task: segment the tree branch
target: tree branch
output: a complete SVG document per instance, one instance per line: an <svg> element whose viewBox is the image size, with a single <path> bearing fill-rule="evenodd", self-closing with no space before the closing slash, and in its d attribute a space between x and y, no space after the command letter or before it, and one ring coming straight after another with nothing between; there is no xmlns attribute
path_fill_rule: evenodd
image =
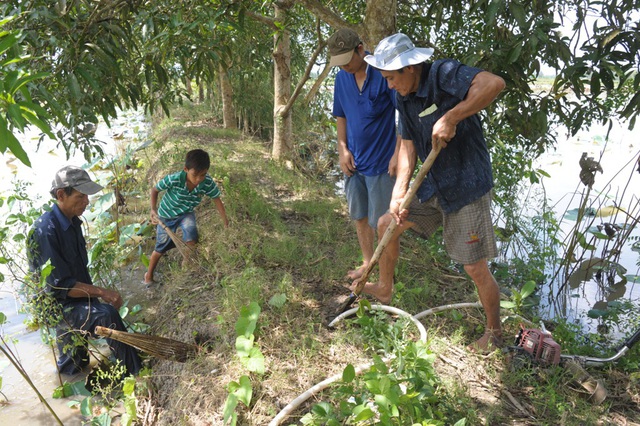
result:
<svg viewBox="0 0 640 426"><path fill-rule="evenodd" d="M300 0L299 3L303 4L307 9L317 17L332 27L338 29L344 27L348 27L354 29L357 33L361 26L362 25L351 24L344 20L342 17L325 6L319 0Z"/></svg>
<svg viewBox="0 0 640 426"><path fill-rule="evenodd" d="M278 28L276 24L276 20L274 18L262 15L249 10L248 9L245 13L247 16L257 21L265 24L272 28L277 30Z"/></svg>
<svg viewBox="0 0 640 426"><path fill-rule="evenodd" d="M320 29L320 22L318 17L316 22L316 26L318 39L318 45L312 55L308 63L304 75L300 79L290 98L284 108L280 112L283 116L288 114L294 103L297 98L301 92L306 82L309 78L313 67L315 64L318 57L323 50L327 43L322 37Z"/></svg>

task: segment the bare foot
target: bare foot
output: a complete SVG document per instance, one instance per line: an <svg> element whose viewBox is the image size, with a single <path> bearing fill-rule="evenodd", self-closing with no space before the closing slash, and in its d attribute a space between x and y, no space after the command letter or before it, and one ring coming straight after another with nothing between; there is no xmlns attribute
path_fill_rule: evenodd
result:
<svg viewBox="0 0 640 426"><path fill-rule="evenodd" d="M392 286L385 286L379 283L373 283L367 282L363 288L362 293L370 295L374 297L383 304L390 304L392 297ZM352 283L350 288L353 292L355 289L357 284L357 280Z"/></svg>
<svg viewBox="0 0 640 426"><path fill-rule="evenodd" d="M487 330L482 337L475 342L467 346L467 349L473 352L484 354L488 354L492 352L497 349L501 348L503 344L502 333L500 330Z"/></svg>
<svg viewBox="0 0 640 426"><path fill-rule="evenodd" d="M368 265L364 264L357 268L358 269L348 271L347 276L347 278L353 281L358 279L362 277L365 270Z"/></svg>
<svg viewBox="0 0 640 426"><path fill-rule="evenodd" d="M144 277L143 284L147 285L154 284L155 282L153 278L153 276L149 276L148 272L147 271L144 275Z"/></svg>

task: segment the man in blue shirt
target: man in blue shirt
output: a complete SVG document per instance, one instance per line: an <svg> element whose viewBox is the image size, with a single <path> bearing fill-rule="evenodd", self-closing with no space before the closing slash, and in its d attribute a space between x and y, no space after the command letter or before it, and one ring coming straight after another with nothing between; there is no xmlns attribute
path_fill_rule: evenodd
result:
<svg viewBox="0 0 640 426"><path fill-rule="evenodd" d="M333 113L337 120L337 136L340 167L345 177L344 183L350 216L355 222L358 239L362 254L363 262L357 269L348 272L347 277L352 280L359 279L370 262L374 251L375 232L379 218L387 211L391 195L396 168L396 155L399 139L396 135L395 120L395 92L388 88L379 71L368 66L364 59L366 52L358 34L351 29L343 28L334 33L328 40L328 47L331 58L329 65L341 67L335 79Z"/></svg>
<svg viewBox="0 0 640 426"><path fill-rule="evenodd" d="M62 318L57 328L59 356L57 364L60 373L70 375L76 374L89 364L89 355L86 345L74 343L73 335L78 332L92 335L97 325L126 332L126 328L118 312L123 303L121 296L117 291L94 286L88 268L88 256L82 230L82 222L79 218L89 204L88 196L102 190L102 186L92 181L86 171L74 166L66 166L56 173L50 193L56 200L51 209L38 218L34 224L28 240L29 264L31 272L39 273L48 260L53 267L50 275L46 278L47 290L62 307ZM137 374L141 367L141 361L135 349L129 345L110 339L106 339L115 357L127 370L129 374Z"/></svg>
<svg viewBox="0 0 640 426"><path fill-rule="evenodd" d="M491 190L493 183L490 158L478 113L492 102L505 86L503 79L488 72L466 66L454 60L447 59L428 62L434 50L425 48L416 48L406 35L398 33L386 38L379 43L373 55L365 56L365 61L380 71L390 87L397 91L398 110L402 127L402 141L398 156L398 174L390 205L389 213L379 220L379 233L385 230L392 219L398 224L396 232L380 260L380 279L378 284L366 283L364 290L386 304L391 300L394 268L399 254L399 236L408 228L424 236L430 235L442 224L445 247L453 260L464 265L465 270L473 280L486 313L487 325L484 335L469 348L483 352L502 346L502 333L499 312L499 288L487 265L488 258L497 256L497 251L490 212ZM422 161L435 146L442 148L428 175L423 182L408 210L399 211L399 207L407 192L418 156Z"/></svg>

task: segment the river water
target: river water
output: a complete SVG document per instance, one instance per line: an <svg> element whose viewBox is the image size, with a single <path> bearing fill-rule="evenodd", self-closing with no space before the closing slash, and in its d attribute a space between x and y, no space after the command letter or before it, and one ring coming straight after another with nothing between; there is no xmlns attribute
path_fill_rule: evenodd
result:
<svg viewBox="0 0 640 426"><path fill-rule="evenodd" d="M544 188L553 210L561 221L560 227L563 235L569 235L576 221L562 214L579 208L582 195L586 190L579 177L581 169L579 161L583 153L600 163L603 172L595 172L595 181L588 197L588 204L598 211L598 215L587 217L584 221L593 221L593 226L613 222L622 224L626 218L624 213L619 213L616 217L608 215L615 203L636 218L640 217L640 146L637 142L640 138L640 127L630 131L624 125L618 124L613 127L607 139L607 127L595 126L572 137L560 138L555 152L547 152L537 164L551 176L544 179ZM542 316L549 319L556 317L565 318L581 324L588 331L595 332L600 321L588 318L587 313L592 309L606 309L608 303L618 300L640 301L640 283L637 278L640 273L640 252L632 250L632 244L640 239L640 227L636 227L622 247L618 263L627 271L622 273L627 279L616 276L609 283L597 278L597 269L582 268L571 274L569 283L563 287L562 279L549 282L542 289L543 300L540 308ZM603 240L596 240L597 250L583 253L578 250L584 257L577 259L585 265L602 256ZM548 269L547 274L551 276L555 272Z"/></svg>

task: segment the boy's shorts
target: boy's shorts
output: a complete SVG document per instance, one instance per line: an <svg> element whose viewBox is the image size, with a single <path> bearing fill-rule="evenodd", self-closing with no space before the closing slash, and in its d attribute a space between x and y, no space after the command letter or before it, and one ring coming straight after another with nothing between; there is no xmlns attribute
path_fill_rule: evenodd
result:
<svg viewBox="0 0 640 426"><path fill-rule="evenodd" d="M175 233L179 226L182 231L182 237L184 242L198 241L198 231L197 231L195 214L193 212L189 212L175 218L165 219L167 218L161 218L166 227ZM157 225L157 231L155 251L160 253L164 253L176 247L174 243L169 236L164 230L161 225Z"/></svg>
<svg viewBox="0 0 640 426"><path fill-rule="evenodd" d="M431 236L442 224L443 228L443 237L445 248L451 259L464 265L472 264L483 259L495 258L498 254L491 216L491 191L485 195L455 212L446 214L442 210L436 196L422 203L414 198L409 207L409 214L407 220L416 224L410 229L425 238Z"/></svg>
<svg viewBox="0 0 640 426"><path fill-rule="evenodd" d="M388 211L392 192L395 181L387 172L376 176L366 176L361 174L356 171L351 177L345 175L345 191L351 220L359 220L367 217L369 225L376 230L379 217Z"/></svg>

